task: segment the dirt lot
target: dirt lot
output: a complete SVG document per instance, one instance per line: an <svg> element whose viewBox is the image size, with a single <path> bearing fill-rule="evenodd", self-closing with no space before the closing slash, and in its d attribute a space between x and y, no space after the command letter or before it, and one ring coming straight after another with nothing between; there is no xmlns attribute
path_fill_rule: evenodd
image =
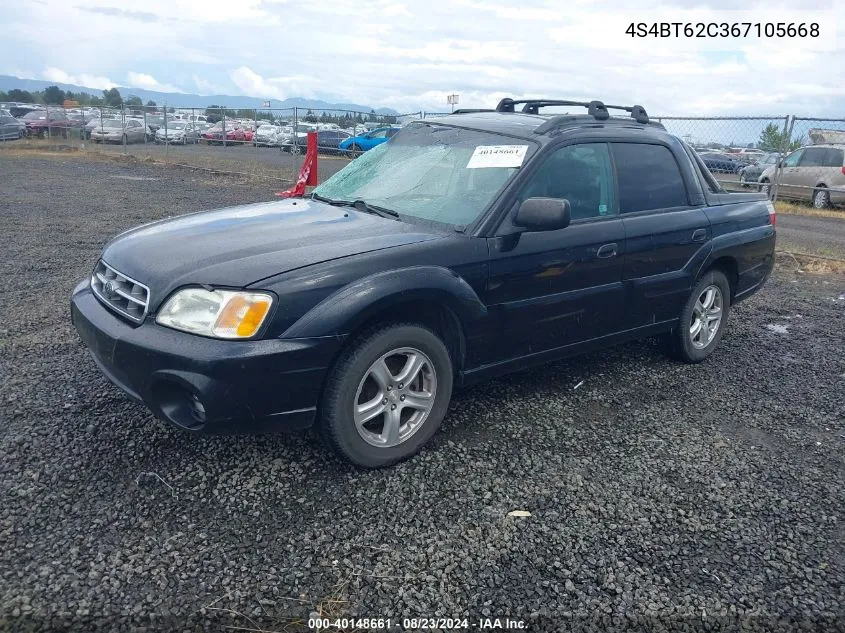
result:
<svg viewBox="0 0 845 633"><path fill-rule="evenodd" d="M49 140L34 138L0 144L1 150L39 150L56 149L78 152L95 159L99 156L117 157L126 155L141 159L242 173L263 178L269 181L293 182L303 162L303 155L294 156L277 148L254 147L251 143L220 146L193 144L184 146L149 143L135 143L125 146L118 144L100 144L75 138L69 139L54 138ZM344 167L351 160L347 157L319 154L318 173L321 182Z"/></svg>
<svg viewBox="0 0 845 633"><path fill-rule="evenodd" d="M523 620L530 630L733 630L742 625L758 631L841 630L845 623L845 355L845 277L776 272L765 291L737 307L719 351L705 364L688 367L667 360L650 340L487 383L458 395L440 433L421 455L393 469L369 473L343 464L307 436L198 438L169 428L125 397L99 373L69 322L68 300L75 283L89 273L103 243L114 234L146 221L205 208L268 199L274 187L152 165L0 154L0 233L3 237L0 328L0 629L35 631L199 631L232 626L256 630L299 630L311 612L389 618L446 616L495 617ZM531 517L507 517L511 510L529 510Z"/></svg>

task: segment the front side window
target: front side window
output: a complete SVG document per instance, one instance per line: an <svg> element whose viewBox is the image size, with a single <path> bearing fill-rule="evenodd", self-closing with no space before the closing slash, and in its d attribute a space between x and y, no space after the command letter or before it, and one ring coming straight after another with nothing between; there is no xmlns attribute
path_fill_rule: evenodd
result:
<svg viewBox="0 0 845 633"><path fill-rule="evenodd" d="M797 166L802 156L804 150L797 150L785 158L783 162L783 167L793 167Z"/></svg>
<svg viewBox="0 0 845 633"><path fill-rule="evenodd" d="M495 134L431 123L416 123L404 128L387 143L379 144L359 157L315 189L314 193L325 198L350 202L360 200L396 211L401 216L450 225L467 225L476 220L531 156L535 148L534 142ZM502 161L491 155L490 146L496 146L509 157Z"/></svg>
<svg viewBox="0 0 845 633"><path fill-rule="evenodd" d="M374 132L370 134L370 138L386 138L387 134L387 130L380 130Z"/></svg>
<svg viewBox="0 0 845 633"><path fill-rule="evenodd" d="M545 159L543 163L524 186L519 197L520 203L528 198L539 197L565 199L569 201L572 220L601 217L614 214L612 169L608 147L605 143L591 143L566 146L555 151Z"/></svg>
<svg viewBox="0 0 845 633"><path fill-rule="evenodd" d="M689 204L685 185L677 162L671 151L666 146L640 143L613 143L612 146L617 175L620 212L625 213L685 206Z"/></svg>

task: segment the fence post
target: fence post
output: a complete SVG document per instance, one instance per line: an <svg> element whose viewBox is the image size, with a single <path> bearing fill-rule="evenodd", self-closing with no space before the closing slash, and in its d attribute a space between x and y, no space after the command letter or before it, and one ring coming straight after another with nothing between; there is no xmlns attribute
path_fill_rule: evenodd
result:
<svg viewBox="0 0 845 633"><path fill-rule="evenodd" d="M224 148L227 147L226 121L226 115L225 108L222 113L222 128L223 144Z"/></svg>
<svg viewBox="0 0 845 633"><path fill-rule="evenodd" d="M778 166L775 172L774 182L772 184L770 198L772 202L777 202L779 184L782 176L783 168L782 161L788 151L791 142L791 138L795 117L794 115L787 115L784 121L784 125L782 133L783 143L778 153Z"/></svg>
<svg viewBox="0 0 845 633"><path fill-rule="evenodd" d="M292 133L292 137L291 154L293 155L295 150L297 149L298 138L297 134L298 118L298 107L294 107L294 117Z"/></svg>
<svg viewBox="0 0 845 633"><path fill-rule="evenodd" d="M125 104L121 104L121 111L122 131L122 135L123 153L126 154L128 153L127 147L126 120Z"/></svg>

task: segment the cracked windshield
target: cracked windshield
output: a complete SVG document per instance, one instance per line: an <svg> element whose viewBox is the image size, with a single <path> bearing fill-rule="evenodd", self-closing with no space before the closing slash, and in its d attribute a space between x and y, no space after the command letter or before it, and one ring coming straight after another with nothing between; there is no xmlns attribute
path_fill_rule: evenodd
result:
<svg viewBox="0 0 845 633"><path fill-rule="evenodd" d="M452 225L467 225L476 220L518 170L534 147L523 140L516 140L500 135L439 125L421 123L410 125L390 141L368 151L314 190L314 195L336 201L363 201L395 211L401 215Z"/></svg>

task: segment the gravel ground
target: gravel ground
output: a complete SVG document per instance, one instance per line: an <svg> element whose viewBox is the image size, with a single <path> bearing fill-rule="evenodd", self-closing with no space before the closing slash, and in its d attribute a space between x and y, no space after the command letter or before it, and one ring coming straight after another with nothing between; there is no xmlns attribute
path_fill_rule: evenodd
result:
<svg viewBox="0 0 845 633"><path fill-rule="evenodd" d="M126 146L125 153L140 158L151 158L160 161L249 173L259 173L265 175L273 175L281 179L293 181L303 162L303 155L294 156L277 148L255 147L251 144L220 146L197 144L184 146L149 143L135 143ZM3 144L7 147L17 147L31 149L57 147L81 150L86 154L116 156L124 153L124 146L117 144L98 144L88 141L81 143L79 139L54 139L50 141L38 139L24 139ZM318 161L318 174L321 182L344 167L349 161L347 157L320 154Z"/></svg>
<svg viewBox="0 0 845 633"><path fill-rule="evenodd" d="M845 361L843 357L845 278L776 273L764 292L737 307L719 351L700 367L666 361L655 342L642 342L494 381L458 394L440 433L420 456L389 470L368 473L340 462L309 436L197 438L168 428L112 387L99 373L69 323L68 298L75 283L89 272L103 242L122 229L169 214L268 198L272 189L152 166L0 155L0 233L5 237L0 292L0 580L0 630L219 631L223 626L289 631L312 612L385 618L467 616L470 629L483 617L511 617L533 630L694 630L825 631L845 629L845 407ZM508 517L512 510L529 510L531 517Z"/></svg>

